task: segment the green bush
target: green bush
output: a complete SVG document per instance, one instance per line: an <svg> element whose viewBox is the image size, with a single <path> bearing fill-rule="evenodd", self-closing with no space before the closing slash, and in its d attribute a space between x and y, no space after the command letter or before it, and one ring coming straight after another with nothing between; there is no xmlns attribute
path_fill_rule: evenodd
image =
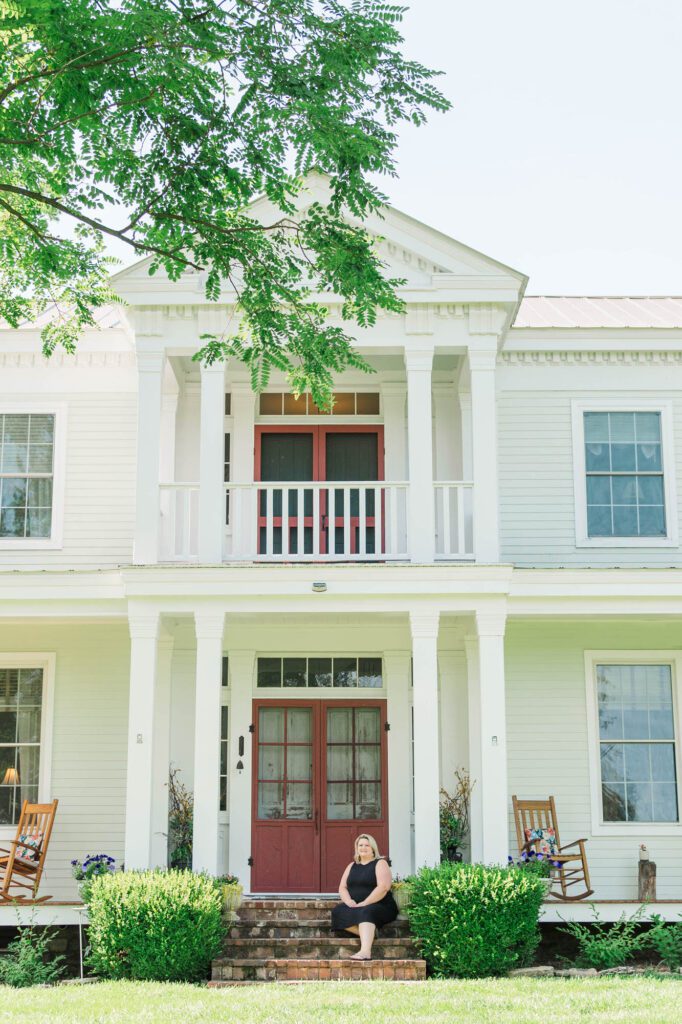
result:
<svg viewBox="0 0 682 1024"><path fill-rule="evenodd" d="M538 920L541 905L546 889L539 876L513 868L500 868L445 862L435 868L423 868L411 883L411 897L407 911L412 931L420 943L422 953L435 977L475 978L501 974L529 963L540 940Z"/></svg>
<svg viewBox="0 0 682 1024"><path fill-rule="evenodd" d="M87 961L95 973L113 979L196 981L206 978L211 961L220 951L225 931L222 919L222 894L214 879L187 871L123 872L99 877L93 881L89 909L89 939L91 951Z"/></svg>
<svg viewBox="0 0 682 1024"><path fill-rule="evenodd" d="M658 915L652 915L651 920L653 926L647 936L648 943L655 951L663 963L673 971L678 970L682 964L682 920L668 924Z"/></svg>
<svg viewBox="0 0 682 1024"><path fill-rule="evenodd" d="M577 967L604 970L622 966L649 944L650 934L640 932L641 920L645 908L642 904L635 913L629 917L624 913L616 922L602 922L595 907L591 908L595 919L593 924L587 925L580 922L568 922L560 931L573 937L578 943L579 951L575 963Z"/></svg>
<svg viewBox="0 0 682 1024"><path fill-rule="evenodd" d="M37 929L32 926L20 928L17 937L8 944L6 952L0 958L0 984L21 988L55 982L63 972L65 958L60 955L49 959L48 945L55 933L47 929Z"/></svg>

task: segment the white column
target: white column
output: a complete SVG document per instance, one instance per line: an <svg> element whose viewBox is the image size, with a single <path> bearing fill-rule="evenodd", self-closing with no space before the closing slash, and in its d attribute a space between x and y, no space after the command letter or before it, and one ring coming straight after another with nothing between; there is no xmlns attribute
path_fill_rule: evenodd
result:
<svg viewBox="0 0 682 1024"><path fill-rule="evenodd" d="M382 409L384 425L384 473L387 481L403 481L407 479L407 451L406 408L406 387L404 383L398 382L384 382L381 386Z"/></svg>
<svg viewBox="0 0 682 1024"><path fill-rule="evenodd" d="M470 482L473 478L472 429L471 416L471 395L469 391L460 391L458 396L459 400L460 418L462 480Z"/></svg>
<svg viewBox="0 0 682 1024"><path fill-rule="evenodd" d="M413 562L433 562L435 554L435 510L433 479L433 433L431 376L434 348L405 349L405 360L407 379L408 415L409 510L408 521L408 538L410 555Z"/></svg>
<svg viewBox="0 0 682 1024"><path fill-rule="evenodd" d="M167 853L168 845L168 810L169 804L168 781L170 758L171 684L171 678L174 638L163 630L158 641L154 726L152 815L151 866L166 868L168 861Z"/></svg>
<svg viewBox="0 0 682 1024"><path fill-rule="evenodd" d="M411 794L410 750L411 738L410 705L410 651L385 651L384 662L387 680L387 717L391 728L388 734L388 788L390 812L389 817L389 851L394 872L404 876L412 872L411 853L410 816Z"/></svg>
<svg viewBox="0 0 682 1024"><path fill-rule="evenodd" d="M440 786L439 761L438 682L438 659L437 655L439 611L410 612L413 655L414 782L415 800L415 866L416 870L425 865L433 866L440 862L439 818L439 794Z"/></svg>
<svg viewBox="0 0 682 1024"><path fill-rule="evenodd" d="M128 737L124 863L127 869L144 869L151 867L151 835L152 831L154 723L155 689L159 616L157 610L131 611L129 617L131 654L129 689Z"/></svg>
<svg viewBox="0 0 682 1024"><path fill-rule="evenodd" d="M246 892L251 890L251 869L248 863L251 853L251 812L253 747L250 727L253 722L253 679L255 660L255 652L251 650L230 650L230 701L229 728L230 734L229 751L230 755L229 772L229 872L238 876ZM239 754L239 737L243 737L244 755Z"/></svg>
<svg viewBox="0 0 682 1024"><path fill-rule="evenodd" d="M196 650L195 733L194 746L194 803L192 867L194 871L205 871L213 875L218 875L219 789L221 691L224 615L213 612L197 612L195 616Z"/></svg>
<svg viewBox="0 0 682 1024"><path fill-rule="evenodd" d="M472 864L483 862L483 840L482 793L483 789L481 755L481 711L478 654L478 639L474 636L467 636L464 641L467 665L467 694L469 770L473 787L470 803L470 856Z"/></svg>
<svg viewBox="0 0 682 1024"><path fill-rule="evenodd" d="M470 347L468 352L471 386L471 430L474 494L473 528L474 538L474 552L477 562L498 563L500 558L497 423L495 372L497 353L497 336L477 336L475 347Z"/></svg>
<svg viewBox="0 0 682 1024"><path fill-rule="evenodd" d="M476 624L478 636L478 660L480 703L481 789L482 862L489 864L506 864L509 845L505 685L504 647L505 611L476 612Z"/></svg>
<svg viewBox="0 0 682 1024"><path fill-rule="evenodd" d="M217 362L209 366L201 365L200 447L199 470L199 511L198 556L201 563L218 563L222 562L225 506L223 480L224 460L225 366L223 362Z"/></svg>
<svg viewBox="0 0 682 1024"><path fill-rule="evenodd" d="M233 381L231 386L233 423L231 445L231 461L232 479L235 484L246 485L233 492L235 500L231 502L231 509L234 508L233 529L233 552L236 558L247 559L253 558L257 551L256 538L256 518L257 514L256 495L254 487L255 445L255 409L256 397L249 382Z"/></svg>
<svg viewBox="0 0 682 1024"><path fill-rule="evenodd" d="M159 495L162 385L165 355L163 349L147 350L138 348L137 355L138 377L137 454L136 501L136 518L133 559L135 564L153 564L158 561L159 549L160 506Z"/></svg>

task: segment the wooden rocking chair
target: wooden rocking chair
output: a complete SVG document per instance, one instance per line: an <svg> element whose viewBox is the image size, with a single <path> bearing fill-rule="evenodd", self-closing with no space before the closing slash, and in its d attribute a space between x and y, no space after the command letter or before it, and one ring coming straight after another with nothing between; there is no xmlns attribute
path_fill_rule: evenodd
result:
<svg viewBox="0 0 682 1024"><path fill-rule="evenodd" d="M4 902L24 902L42 903L50 900L52 896L36 897L47 853L51 833L58 804L58 799L48 804L31 804L24 800L15 839L10 842L10 850L0 848L0 904ZM28 890L28 895L22 891L10 893L13 889Z"/></svg>
<svg viewBox="0 0 682 1024"><path fill-rule="evenodd" d="M587 898L594 892L591 888L585 847L586 839L580 839L561 847L554 799L551 795L547 800L519 800L514 795L512 799L519 854L527 853L538 848L544 839L530 837L534 830L553 829L557 850L550 858L561 865L556 871L561 892L551 889L548 895L562 901L579 901ZM568 893L575 886L579 887L578 894ZM570 852L575 846L578 851Z"/></svg>

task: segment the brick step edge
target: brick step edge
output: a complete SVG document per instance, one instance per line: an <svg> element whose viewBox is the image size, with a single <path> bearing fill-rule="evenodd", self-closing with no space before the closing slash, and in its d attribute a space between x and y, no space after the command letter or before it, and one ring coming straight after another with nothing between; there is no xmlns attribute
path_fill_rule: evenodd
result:
<svg viewBox="0 0 682 1024"><path fill-rule="evenodd" d="M268 959L256 961L234 961L229 965L220 966L215 972L210 983L214 988L221 983L228 985L236 981L289 981L388 980L420 981L426 979L426 965L424 960L416 959L358 961L342 959L313 960Z"/></svg>
<svg viewBox="0 0 682 1024"><path fill-rule="evenodd" d="M269 921L233 923L229 930L229 941L244 939L305 939L334 937L337 933L331 929L329 920L288 920L281 919ZM410 938L409 924L405 922L393 922L381 928L376 941L388 939ZM340 938L346 937L341 929L338 933ZM293 932L299 934L287 934Z"/></svg>

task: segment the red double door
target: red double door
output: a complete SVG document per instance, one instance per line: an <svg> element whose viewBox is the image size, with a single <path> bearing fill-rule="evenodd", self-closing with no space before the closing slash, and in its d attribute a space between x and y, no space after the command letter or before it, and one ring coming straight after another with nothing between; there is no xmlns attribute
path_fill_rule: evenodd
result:
<svg viewBox="0 0 682 1024"><path fill-rule="evenodd" d="M353 843L358 834L365 832L375 836L382 855L388 855L388 815L386 726L386 702L381 700L255 701L254 708L252 831L252 891L257 892L336 892L341 875L353 855Z"/></svg>
<svg viewBox="0 0 682 1024"><path fill-rule="evenodd" d="M336 426L285 425L256 427L255 481L299 485L284 494L284 489L271 488L269 493L264 489L259 492L258 524L259 554L282 554L282 530L288 529L288 552L292 554L352 554L362 550L372 555L378 551L384 540L375 535L378 496L372 489L362 496L358 487L331 491L333 484L375 482L384 479L383 426ZM306 482L330 483L330 488L320 488L317 500L312 489L304 486ZM272 550L268 550L268 530L272 530ZM351 550L344 550L347 540ZM344 536L349 524L349 537ZM302 518L302 530L297 529ZM298 552L299 542L304 551ZM361 544L360 530L364 531Z"/></svg>

